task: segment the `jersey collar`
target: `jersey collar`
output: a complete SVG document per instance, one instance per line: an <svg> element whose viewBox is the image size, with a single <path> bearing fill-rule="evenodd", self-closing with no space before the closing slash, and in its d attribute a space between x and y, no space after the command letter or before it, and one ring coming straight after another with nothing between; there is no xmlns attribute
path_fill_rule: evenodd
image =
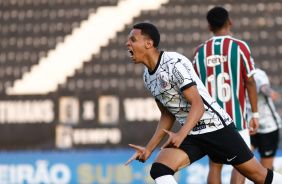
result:
<svg viewBox="0 0 282 184"><path fill-rule="evenodd" d="M220 38L230 38L232 36L228 35L224 35L226 36L213 36L212 39L216 39L215 38L217 39Z"/></svg>
<svg viewBox="0 0 282 184"><path fill-rule="evenodd" d="M153 75L155 73L159 66L162 56L164 52L165 51L161 51L159 56L158 61L153 71L152 72L148 71L150 75Z"/></svg>

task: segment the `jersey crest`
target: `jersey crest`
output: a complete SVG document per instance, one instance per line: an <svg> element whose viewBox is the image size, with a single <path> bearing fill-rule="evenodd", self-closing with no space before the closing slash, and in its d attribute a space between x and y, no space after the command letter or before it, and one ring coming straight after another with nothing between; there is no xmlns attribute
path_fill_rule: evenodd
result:
<svg viewBox="0 0 282 184"><path fill-rule="evenodd" d="M163 79L164 77L164 75L160 75L159 77L158 75L158 79L159 81L160 87L164 88L167 87L167 82Z"/></svg>

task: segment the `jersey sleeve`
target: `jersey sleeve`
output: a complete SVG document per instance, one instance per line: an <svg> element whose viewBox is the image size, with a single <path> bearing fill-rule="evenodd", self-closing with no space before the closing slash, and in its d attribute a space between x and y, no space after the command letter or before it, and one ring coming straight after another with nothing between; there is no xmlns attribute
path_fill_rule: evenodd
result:
<svg viewBox="0 0 282 184"><path fill-rule="evenodd" d="M269 80L267 75L264 71L257 69L255 74L254 76L254 80L255 78L257 88L257 92L259 92L261 87L265 85L269 85L268 86L270 85Z"/></svg>
<svg viewBox="0 0 282 184"><path fill-rule="evenodd" d="M191 63L190 63L184 66L180 59L178 59L178 61L172 65L172 69L171 67L172 73L172 79L173 83L177 85L180 90L183 91L188 88L194 85L196 85L196 83L193 79L191 74L190 73L190 66L193 70L193 67Z"/></svg>
<svg viewBox="0 0 282 184"><path fill-rule="evenodd" d="M247 72L243 75L245 75L245 77L249 77L253 75L256 71L255 69L255 65L254 60L252 56L250 47L249 46L246 42L241 42L239 43L240 49L240 53L243 63L244 70L243 71Z"/></svg>
<svg viewBox="0 0 282 184"><path fill-rule="evenodd" d="M197 63L197 59L199 58L195 57L198 55L194 56L193 63L193 67L195 71L195 72L198 76L199 77L200 77L199 73L199 69Z"/></svg>
<svg viewBox="0 0 282 184"><path fill-rule="evenodd" d="M202 77L198 74L200 74L199 68L197 64L199 63L197 62L199 53L198 53L201 48L202 48L203 44L202 44L199 46L198 47L195 52L193 56L193 62L192 63L195 71L199 78L200 77Z"/></svg>

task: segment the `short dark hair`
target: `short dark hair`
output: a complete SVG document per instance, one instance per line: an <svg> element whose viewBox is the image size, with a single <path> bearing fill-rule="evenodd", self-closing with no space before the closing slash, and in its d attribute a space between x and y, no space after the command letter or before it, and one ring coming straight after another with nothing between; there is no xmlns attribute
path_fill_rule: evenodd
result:
<svg viewBox="0 0 282 184"><path fill-rule="evenodd" d="M217 30L223 27L227 22L229 18L229 15L227 10L221 7L215 7L208 11L206 18L208 22L211 27L213 31Z"/></svg>
<svg viewBox="0 0 282 184"><path fill-rule="evenodd" d="M133 26L133 29L139 29L141 30L141 34L146 36L150 39L153 40L154 43L153 44L154 47L158 47L160 40L160 35L158 30L157 27L152 24L148 23L138 23Z"/></svg>

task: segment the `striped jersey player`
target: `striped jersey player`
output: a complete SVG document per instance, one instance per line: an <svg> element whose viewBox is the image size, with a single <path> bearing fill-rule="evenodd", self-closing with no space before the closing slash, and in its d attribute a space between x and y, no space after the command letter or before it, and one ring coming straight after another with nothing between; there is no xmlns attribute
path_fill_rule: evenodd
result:
<svg viewBox="0 0 282 184"><path fill-rule="evenodd" d="M157 101L161 102L177 119L182 126L185 122L191 105L187 101L181 92L195 84L204 103L205 111L202 117L198 123L188 135L194 135L201 134L214 131L222 128L227 125L229 125L232 121L230 117L211 97L206 89L195 72L192 63L185 57L175 52L165 52L161 51L159 59L157 65L154 71L150 72L149 73L148 68L145 69L143 77L145 83L147 87L151 92Z"/></svg>
<svg viewBox="0 0 282 184"><path fill-rule="evenodd" d="M251 52L249 45L245 42L227 35L225 36L215 36L205 42L198 47L194 55L193 65L196 72L212 97L217 101L220 106L226 110L226 111L235 122L238 131L247 129L246 112L246 103L245 101L246 97L244 84L244 80L248 77L252 76L255 72L255 67Z"/></svg>

